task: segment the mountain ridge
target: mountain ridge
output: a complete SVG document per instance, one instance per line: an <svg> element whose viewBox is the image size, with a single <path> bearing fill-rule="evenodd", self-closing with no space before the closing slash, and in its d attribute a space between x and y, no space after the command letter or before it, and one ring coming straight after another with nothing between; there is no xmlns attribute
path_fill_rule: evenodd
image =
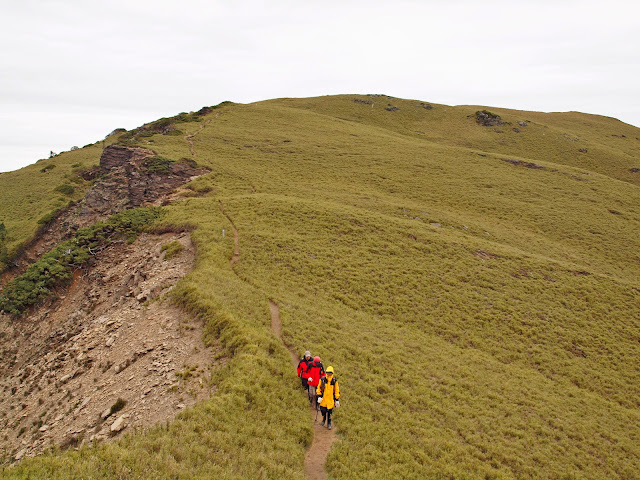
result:
<svg viewBox="0 0 640 480"><path fill-rule="evenodd" d="M343 400L335 416L337 438L324 465L330 478L632 478L640 465L640 452L633 439L638 436L640 371L635 360L640 352L640 284L638 189L638 129L608 119L569 114L540 114L489 107L452 107L385 96L345 95L304 99L278 99L246 105L229 103L153 122L133 131L116 133L105 142L146 148L173 163L188 159L209 170L172 195L156 228L188 227L197 250L195 266L163 299L204 321L203 337L227 359L210 377L216 393L181 414L165 427L152 427L118 440L23 460L18 465L0 470L7 478L79 476L185 478L303 478L304 456L315 432L298 381L291 372L289 345L300 354L307 348L337 369ZM76 197L92 185L72 180L74 174L97 163L101 144L61 155L30 169L29 182L46 181L41 200L18 190L20 175L11 175L13 199L31 200L35 213L26 219L3 208L12 251L36 227L38 218L59 201L57 185L77 185ZM282 338L272 332L272 303L278 305ZM2 174L0 193L10 187Z"/></svg>

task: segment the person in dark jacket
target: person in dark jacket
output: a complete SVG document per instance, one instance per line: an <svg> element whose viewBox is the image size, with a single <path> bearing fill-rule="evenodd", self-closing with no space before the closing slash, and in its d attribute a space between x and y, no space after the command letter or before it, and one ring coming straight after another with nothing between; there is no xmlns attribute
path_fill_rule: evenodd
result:
<svg viewBox="0 0 640 480"><path fill-rule="evenodd" d="M310 367L313 362L310 351L305 351L303 358L299 362L297 368L297 375L301 380L302 388L307 391L308 387L308 371Z"/></svg>

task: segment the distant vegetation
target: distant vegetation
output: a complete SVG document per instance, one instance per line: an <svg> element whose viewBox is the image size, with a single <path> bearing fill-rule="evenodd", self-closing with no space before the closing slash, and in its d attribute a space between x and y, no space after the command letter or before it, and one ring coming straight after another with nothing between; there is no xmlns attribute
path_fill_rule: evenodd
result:
<svg viewBox="0 0 640 480"><path fill-rule="evenodd" d="M163 208L165 224L191 224L198 253L196 268L173 290L173 301L205 321L205 342L220 342L230 360L214 379L216 394L170 423L125 437L121 441L30 459L0 471L3 478L302 478L304 454L313 434L305 399L292 372L288 350L270 329L269 299L279 304L285 342L300 353L309 349L335 368L341 383L342 405L334 417L339 437L326 464L331 479L631 479L640 471L640 352L638 316L640 266L640 177L637 172L640 131L610 118L575 113L549 114L492 108L487 112L523 130L486 128L476 122L477 106L454 107L374 95L280 99L248 105L229 105L184 119L178 129L191 135L198 162L212 171L197 181L197 194ZM128 138L133 145L151 141L158 157L192 158L186 139L157 132ZM234 243L229 217L239 232L240 258L230 269ZM12 233L19 214L11 210L4 220ZM49 210L33 199L40 215Z"/></svg>

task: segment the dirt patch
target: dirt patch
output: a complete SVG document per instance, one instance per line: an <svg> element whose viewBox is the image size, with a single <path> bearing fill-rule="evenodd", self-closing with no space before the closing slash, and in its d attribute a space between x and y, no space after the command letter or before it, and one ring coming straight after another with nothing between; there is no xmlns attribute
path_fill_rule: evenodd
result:
<svg viewBox="0 0 640 480"><path fill-rule="evenodd" d="M239 238L239 234L237 229L232 219L226 213L223 206L222 202L219 203L221 212L227 219L230 223L232 227L234 236L234 252L232 257L230 260L230 267L233 267L236 262L240 260Z"/></svg>
<svg viewBox="0 0 640 480"><path fill-rule="evenodd" d="M3 434L0 438L0 458L5 461L39 454L49 446L73 447L84 442L108 440L133 427L145 427L172 419L178 412L211 395L215 390L210 381L214 351L203 346L200 323L162 299L191 268L195 257L195 248L187 232L156 235L144 234L132 245L116 244L101 252L97 262L86 270L78 270L70 287L58 298L32 312L26 319L16 320L0 316L0 422ZM177 241L183 247L179 254L166 261L161 246ZM120 398L124 408L112 414L108 413Z"/></svg>
<svg viewBox="0 0 640 480"><path fill-rule="evenodd" d="M505 162L509 163L515 166L519 166L532 169L544 169L545 167L541 165L533 163L534 162L528 162L520 160L503 158L501 160Z"/></svg>

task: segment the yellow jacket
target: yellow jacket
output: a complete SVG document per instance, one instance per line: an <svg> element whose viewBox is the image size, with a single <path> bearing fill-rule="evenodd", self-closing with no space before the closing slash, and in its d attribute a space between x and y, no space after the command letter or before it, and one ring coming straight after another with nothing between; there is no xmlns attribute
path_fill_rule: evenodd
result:
<svg viewBox="0 0 640 480"><path fill-rule="evenodd" d="M320 404L321 407L325 407L329 409L333 409L335 405L334 396L337 401L340 396L339 387L337 379L334 374L333 379L329 380L328 376L321 378L316 390L317 395L322 398L322 402Z"/></svg>

